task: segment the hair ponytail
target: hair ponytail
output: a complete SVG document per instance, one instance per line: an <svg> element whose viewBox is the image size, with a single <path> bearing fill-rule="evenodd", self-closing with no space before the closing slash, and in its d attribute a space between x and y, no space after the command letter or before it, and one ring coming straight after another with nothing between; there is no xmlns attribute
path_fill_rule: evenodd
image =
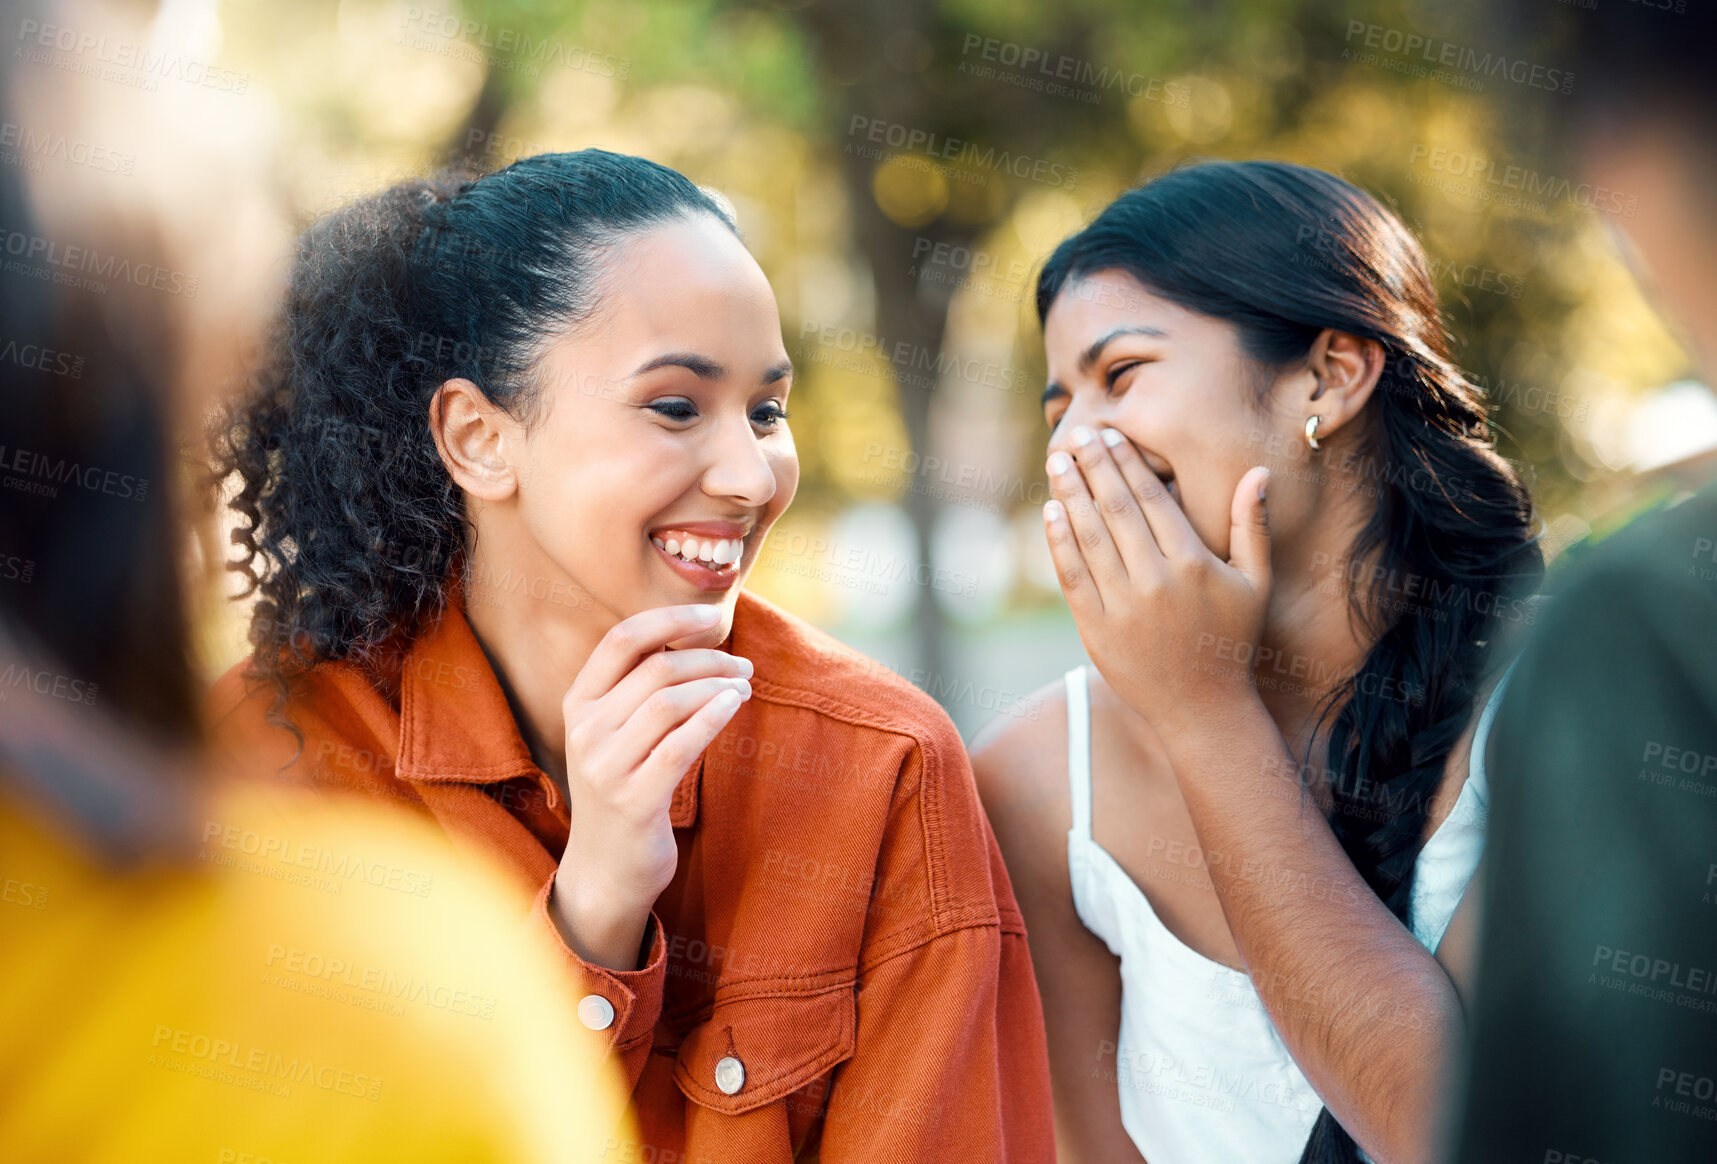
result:
<svg viewBox="0 0 1717 1164"><path fill-rule="evenodd" d="M429 438L414 367L414 336L409 318L414 256L426 205L453 196L460 186L419 180L357 203L313 225L298 241L291 282L264 360L245 399L223 420L218 470L240 480L230 507L249 524L233 532L249 594L260 590L249 632L262 670L282 651L291 669L372 649L434 611L455 546L449 542L461 510ZM408 439L412 427L423 427L422 439Z"/></svg>

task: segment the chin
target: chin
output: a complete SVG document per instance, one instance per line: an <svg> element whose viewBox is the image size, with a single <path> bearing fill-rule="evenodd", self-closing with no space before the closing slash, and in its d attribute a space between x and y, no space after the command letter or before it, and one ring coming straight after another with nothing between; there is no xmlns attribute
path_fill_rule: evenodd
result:
<svg viewBox="0 0 1717 1164"><path fill-rule="evenodd" d="M719 647L727 638L731 632L732 624L732 614L730 610L726 610L717 625L706 631L669 642L667 648L673 650L700 649L710 649Z"/></svg>

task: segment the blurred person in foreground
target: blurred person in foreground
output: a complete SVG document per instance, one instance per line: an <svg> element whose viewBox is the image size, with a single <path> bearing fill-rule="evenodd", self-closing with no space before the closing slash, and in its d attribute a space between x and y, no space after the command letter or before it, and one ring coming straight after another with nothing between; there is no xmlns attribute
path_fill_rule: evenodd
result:
<svg viewBox="0 0 1717 1164"><path fill-rule="evenodd" d="M182 551L165 430L169 323L158 295L118 278L101 294L60 287L50 268L20 260L0 271L0 874L0 1161L279 1161L587 1161L629 1135L620 1087L555 987L554 966L499 903L505 881L453 855L440 838L375 806L332 812L280 791L229 790L200 775L198 717L176 561ZM95 247L140 265L149 249L139 238L105 239L94 221L38 225L14 169L0 170L0 221L10 236Z"/></svg>
<svg viewBox="0 0 1717 1164"><path fill-rule="evenodd" d="M1510 1161L1576 1164L1717 1160L1717 712L1717 486L1708 483L1689 499L1634 523L1574 558L1548 588L1553 596L1497 715L1491 752L1494 793L1477 992L1470 1006L1470 1068L1456 1102L1451 1159L1467 1164ZM1629 259L1708 373L1717 370L1717 229L1710 212L1717 184L1717 79L1709 60L1717 41L1710 3L1633 4L1604 0L1598 8L1539 12L1554 33L1540 48L1579 78L1569 122L1579 181L1639 198L1637 216L1613 220L1627 238Z"/></svg>

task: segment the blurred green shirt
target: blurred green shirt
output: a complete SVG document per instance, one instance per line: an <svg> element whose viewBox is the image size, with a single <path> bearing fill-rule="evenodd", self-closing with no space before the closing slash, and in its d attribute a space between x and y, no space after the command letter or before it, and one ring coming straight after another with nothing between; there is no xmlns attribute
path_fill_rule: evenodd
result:
<svg viewBox="0 0 1717 1164"><path fill-rule="evenodd" d="M1634 522L1569 565L1503 699L1492 739L1493 815L1486 864L1480 966L1469 1014L1469 1075L1457 1103L1454 1159L1466 1164L1542 1164L1717 1161L1717 619L1717 485L1682 503Z"/></svg>

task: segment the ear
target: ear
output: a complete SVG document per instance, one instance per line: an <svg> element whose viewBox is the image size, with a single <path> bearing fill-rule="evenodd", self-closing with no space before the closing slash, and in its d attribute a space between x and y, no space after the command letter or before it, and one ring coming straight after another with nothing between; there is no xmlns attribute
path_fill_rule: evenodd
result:
<svg viewBox="0 0 1717 1164"><path fill-rule="evenodd" d="M1312 344L1305 369L1311 374L1312 382L1304 399L1295 403L1302 409L1301 422L1313 415L1319 416L1318 435L1321 440L1339 431L1361 411L1375 389L1384 367L1385 353L1379 342L1332 329L1325 329Z"/></svg>
<svg viewBox="0 0 1717 1164"><path fill-rule="evenodd" d="M456 378L444 382L430 399L429 424L439 454L454 481L465 494L494 503L510 496L517 490L517 473L510 454L521 446L523 427L501 408L490 401L472 381Z"/></svg>

